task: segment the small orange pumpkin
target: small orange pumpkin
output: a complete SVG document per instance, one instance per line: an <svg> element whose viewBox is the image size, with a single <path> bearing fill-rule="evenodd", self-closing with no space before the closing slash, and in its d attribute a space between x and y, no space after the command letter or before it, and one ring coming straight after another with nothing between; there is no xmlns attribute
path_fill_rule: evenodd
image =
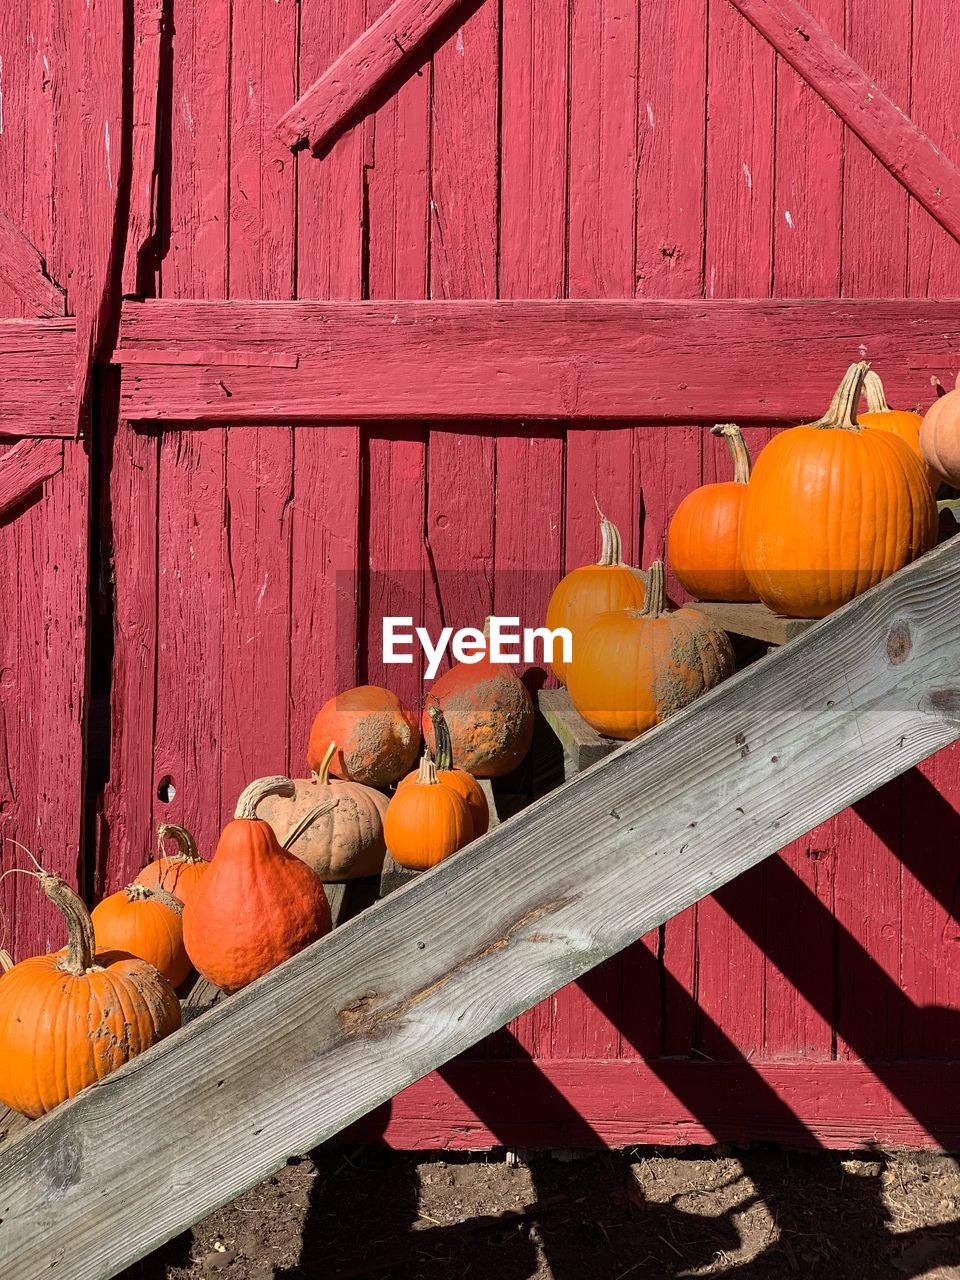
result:
<svg viewBox="0 0 960 1280"><path fill-rule="evenodd" d="M921 463L902 440L890 432L861 427L855 417L868 364L851 365L826 414L818 422L780 432L764 447L754 466L741 519L741 553L747 574L760 599L774 612L796 617L821 618L891 575L934 545L937 531L936 504Z"/></svg>
<svg viewBox="0 0 960 1280"><path fill-rule="evenodd" d="M436 748L435 762L440 783L452 789L465 800L472 820L473 837L478 838L486 833L489 827L489 808L485 794L476 779L464 770L452 766L452 744L443 713L438 706L430 706L427 713L433 725ZM416 784L420 777L420 770L415 770L400 782L399 787Z"/></svg>
<svg viewBox="0 0 960 1280"><path fill-rule="evenodd" d="M337 883L360 877L378 875L382 869L386 847L383 832L383 822L388 803L388 797L378 790L345 780L331 780L328 773L337 745L331 741L317 771L308 779L294 779L295 794L290 800L275 794L267 796L258 809L258 814L282 834L281 843L309 866L324 882Z"/></svg>
<svg viewBox="0 0 960 1280"><path fill-rule="evenodd" d="M409 869L425 870L441 862L468 843L473 835L472 821L466 800L451 788L440 784L436 767L428 755L424 754L415 782L398 788L388 806L385 823L387 847L395 862Z"/></svg>
<svg viewBox="0 0 960 1280"><path fill-rule="evenodd" d="M281 847L270 823L256 817L257 806L270 794L294 796L294 786L289 778L269 777L250 784L239 797L234 820L224 828L210 866L183 912L184 942L191 961L202 976L228 994L240 990L322 937L331 927L331 913L322 882L305 863Z"/></svg>
<svg viewBox="0 0 960 1280"><path fill-rule="evenodd" d="M857 424L889 432L901 439L921 461L931 487L936 488L940 481L924 461L920 445L920 431L924 417L916 412L891 409L887 402L883 384L878 374L871 369L865 375L863 390L869 410L858 415Z"/></svg>
<svg viewBox="0 0 960 1280"><path fill-rule="evenodd" d="M734 464L734 477L732 481L704 485L690 493L681 501L669 525L667 545L668 555L676 577L686 590L697 599L708 601L750 602L758 599L743 568L739 544L741 516L751 469L750 455L740 429L736 424L717 424L711 432L726 439Z"/></svg>
<svg viewBox="0 0 960 1280"><path fill-rule="evenodd" d="M956 389L937 398L924 417L920 434L920 443L923 458L939 479L954 487L960 487L960 376L958 376Z"/></svg>
<svg viewBox="0 0 960 1280"><path fill-rule="evenodd" d="M647 597L641 610L617 610L600 615L584 632L568 688L573 707L599 734L629 741L682 708L734 672L734 656L728 636L692 606L670 611L666 600L663 563L658 561L647 572Z"/></svg>
<svg viewBox="0 0 960 1280"><path fill-rule="evenodd" d="M618 528L600 513L601 554L598 563L572 569L558 584L554 590L547 608L545 621L548 629L567 628L571 633L574 655L577 647L577 637L597 614L621 608L642 607L645 591L644 577L641 571L626 564L622 556L622 540ZM569 666L556 651L551 667L560 683L567 684Z"/></svg>
<svg viewBox="0 0 960 1280"><path fill-rule="evenodd" d="M180 1004L170 983L149 963L127 955L95 952L94 925L82 899L58 877L44 874L38 878L43 891L67 921L69 940L66 951L25 959L4 975L0 984L0 1103L35 1119L100 1080L178 1028L181 1023Z"/></svg>
<svg viewBox="0 0 960 1280"><path fill-rule="evenodd" d="M209 865L208 861L200 856L193 836L182 826L171 824L159 824L157 828L157 859L146 866L135 878L135 883L153 889L161 889L186 903L192 895ZM177 852L171 856L164 853L164 845L167 838L175 840Z"/></svg>
<svg viewBox="0 0 960 1280"><path fill-rule="evenodd" d="M113 951L132 955L150 963L176 988L189 976L192 967L183 943L182 902L164 890L134 883L104 899L94 908L92 915L98 951Z"/></svg>
<svg viewBox="0 0 960 1280"><path fill-rule="evenodd" d="M420 739L415 716L391 691L375 686L361 686L336 695L325 704L315 718L310 735L307 757L310 768L319 773L330 742L338 743L338 748L328 768L334 776L373 787L385 787L395 784L414 764L419 753Z"/></svg>

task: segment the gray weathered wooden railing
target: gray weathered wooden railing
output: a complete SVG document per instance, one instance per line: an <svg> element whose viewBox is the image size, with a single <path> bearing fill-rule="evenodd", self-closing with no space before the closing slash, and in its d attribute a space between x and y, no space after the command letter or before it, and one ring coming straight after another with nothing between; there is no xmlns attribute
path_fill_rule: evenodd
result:
<svg viewBox="0 0 960 1280"><path fill-rule="evenodd" d="M79 1280L106 1278L270 1174L292 1155L310 1149L574 978L960 735L960 540L959 536L722 686L674 719L608 757L456 857L393 895L14 1139L0 1158L0 1275L25 1280L53 1275Z"/></svg>

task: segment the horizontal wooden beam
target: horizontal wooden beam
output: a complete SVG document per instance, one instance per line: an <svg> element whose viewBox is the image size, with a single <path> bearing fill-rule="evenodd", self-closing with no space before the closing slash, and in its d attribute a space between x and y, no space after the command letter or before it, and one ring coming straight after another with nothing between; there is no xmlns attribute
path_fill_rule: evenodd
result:
<svg viewBox="0 0 960 1280"><path fill-rule="evenodd" d="M74 437L76 433L75 370L76 331L73 318L45 320L0 320L0 435Z"/></svg>
<svg viewBox="0 0 960 1280"><path fill-rule="evenodd" d="M292 1155L311 1149L553 992L792 841L960 736L960 613L956 608L960 538L955 538L493 831L465 851L425 874L27 1130L0 1152L0 1274L35 1280L58 1269L73 1280L103 1280L274 1171Z"/></svg>
<svg viewBox="0 0 960 1280"><path fill-rule="evenodd" d="M47 480L60 472L63 462L63 442L57 439L25 439L18 442L0 455L0 517L24 500Z"/></svg>
<svg viewBox="0 0 960 1280"><path fill-rule="evenodd" d="M960 170L911 119L898 107L856 61L833 40L810 13L794 0L729 0L732 5L754 26L842 119L901 185L956 239L960 242Z"/></svg>
<svg viewBox="0 0 960 1280"><path fill-rule="evenodd" d="M465 6L467 0L396 0L300 97L278 122L277 133L283 144L293 147L304 141L315 147L321 147L342 129L391 77L420 54L430 37L458 10Z"/></svg>
<svg viewBox="0 0 960 1280"><path fill-rule="evenodd" d="M960 301L426 302L139 302L125 304L116 359L123 365L122 412L129 420L203 422L424 420L465 421L569 419L686 422L700 419L797 420L821 415L848 363L863 356L879 365L893 404L910 405L930 398L929 374L933 364L949 377L960 364Z"/></svg>
<svg viewBox="0 0 960 1280"><path fill-rule="evenodd" d="M66 296L63 288L49 277L43 256L16 224L0 210L0 278L18 297L30 313L39 317L64 316L66 309Z"/></svg>

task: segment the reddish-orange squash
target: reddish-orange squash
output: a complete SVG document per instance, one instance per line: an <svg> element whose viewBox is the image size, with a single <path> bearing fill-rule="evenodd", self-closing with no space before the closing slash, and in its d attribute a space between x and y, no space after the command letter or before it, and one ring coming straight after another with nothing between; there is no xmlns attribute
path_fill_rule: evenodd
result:
<svg viewBox="0 0 960 1280"><path fill-rule="evenodd" d="M733 481L703 485L686 496L679 505L670 523L667 544L668 556L677 578L687 591L699 600L747 602L758 600L743 568L739 545L741 516L751 469L750 457L739 427L734 424L720 424L712 428L713 434L726 438L735 465Z"/></svg>
<svg viewBox="0 0 960 1280"><path fill-rule="evenodd" d="M391 691L375 686L361 686L336 695L321 708L311 730L307 756L310 769L319 772L330 742L338 743L338 748L329 767L334 776L374 787L385 787L395 784L414 764L419 753L420 739L415 716Z"/></svg>
<svg viewBox="0 0 960 1280"><path fill-rule="evenodd" d="M309 866L324 882L333 883L380 874L386 849L382 826L389 798L381 792L351 781L329 779L329 767L336 750L336 743L330 743L318 770L308 779L294 779L295 795L289 799L277 794L270 795L259 805L258 814L273 826L283 845Z"/></svg>
<svg viewBox="0 0 960 1280"><path fill-rule="evenodd" d="M436 744L435 761L439 783L452 789L465 800L471 817L473 837L478 838L487 832L489 825L489 809L486 797L475 777L464 770L452 766L452 746L448 729L442 712L438 706L430 706L427 713L433 725ZM403 779L399 787L416 784L420 777L420 770L415 770Z"/></svg>
<svg viewBox="0 0 960 1280"><path fill-rule="evenodd" d="M903 441L890 432L861 427L855 417L868 364L851 365L826 415L819 422L786 430L769 441L756 461L747 492L741 524L741 551L746 572L760 599L773 611L793 617L824 617L933 547L937 528L936 505L921 462Z"/></svg>
<svg viewBox="0 0 960 1280"><path fill-rule="evenodd" d="M505 775L518 766L529 751L534 731L534 709L530 694L510 664L492 662L485 652L477 663L458 663L436 681L426 699L421 723L425 740L435 755L437 748L433 722L430 716L430 707L439 707L443 712L451 739L453 764L477 777L491 778Z"/></svg>
<svg viewBox="0 0 960 1280"><path fill-rule="evenodd" d="M160 824L157 829L157 843L158 857L141 871L135 879L135 883L146 887L163 889L184 903L192 896L209 863L199 855L194 838L185 828L172 824ZM178 851L171 856L164 853L164 844L168 838L174 840Z"/></svg>
<svg viewBox="0 0 960 1280"><path fill-rule="evenodd" d="M473 835L472 820L465 799L448 786L441 785L433 761L426 754L422 760L416 781L410 785L399 787L389 803L385 823L385 832L388 850L398 864L410 869L424 870L444 860L469 842Z"/></svg>
<svg viewBox="0 0 960 1280"><path fill-rule="evenodd" d="M621 608L641 608L644 598L644 576L641 571L623 563L621 536L616 526L600 514L601 552L599 560L595 565L582 566L569 572L554 589L546 613L546 627L551 630L563 627L570 631L575 656L578 636L589 622L600 613ZM564 662L560 650L556 649L552 669L558 680L566 685L569 665Z"/></svg>
<svg viewBox="0 0 960 1280"><path fill-rule="evenodd" d="M180 1004L171 985L151 964L131 956L95 952L93 920L82 901L59 877L44 875L38 877L44 892L66 918L69 940L66 951L26 959L4 974L0 986L0 1104L35 1119L100 1080L181 1026Z"/></svg>
<svg viewBox="0 0 960 1280"><path fill-rule="evenodd" d="M209 869L183 912L184 940L189 957L200 974L225 992L234 992L256 980L327 933L332 925L329 905L321 881L305 863L281 847L270 824L256 817L257 806L271 793L293 797L294 787L291 779L274 777L258 780L247 787L238 801L235 819L224 828Z"/></svg>
<svg viewBox="0 0 960 1280"><path fill-rule="evenodd" d="M860 425L890 432L902 440L921 461L930 484L934 488L939 484L939 480L923 460L920 444L920 431L923 420L922 415L916 412L891 409L887 402L883 384L879 376L871 369L865 375L863 390L868 406L868 412L859 414L857 421Z"/></svg>
<svg viewBox="0 0 960 1280"><path fill-rule="evenodd" d="M162 889L132 883L127 888L109 896L94 908L92 915L98 951L115 951L137 957L150 963L176 988L189 976L192 967L184 946L182 919L183 903Z"/></svg>
<svg viewBox="0 0 960 1280"><path fill-rule="evenodd" d="M954 487L960 487L960 377L958 377L956 389L937 398L924 417L920 434L920 443L923 458L939 479Z"/></svg>
<svg viewBox="0 0 960 1280"><path fill-rule="evenodd" d="M647 597L641 610L610 611L596 618L584 632L568 688L571 700L578 713L601 734L618 739L631 739L677 712L734 671L734 657L728 636L692 606L670 611L666 602L663 562L655 562L647 572Z"/></svg>

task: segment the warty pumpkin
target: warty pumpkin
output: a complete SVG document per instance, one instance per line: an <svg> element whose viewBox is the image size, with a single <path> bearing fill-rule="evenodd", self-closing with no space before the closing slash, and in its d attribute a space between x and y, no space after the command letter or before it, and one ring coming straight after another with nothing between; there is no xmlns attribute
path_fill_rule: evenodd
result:
<svg viewBox="0 0 960 1280"><path fill-rule="evenodd" d="M351 781L330 779L330 765L337 748L332 741L312 778L294 780L294 795L289 798L276 794L268 795L258 807L258 814L272 825L283 845L309 866L325 882L334 883L380 874L386 850L383 825L389 797L374 789Z"/></svg>
<svg viewBox="0 0 960 1280"><path fill-rule="evenodd" d="M734 671L734 656L728 636L692 606L670 611L666 599L663 563L658 561L647 571L647 596L641 610L618 610L599 615L584 632L567 691L576 710L599 734L629 741L681 709Z"/></svg>
<svg viewBox="0 0 960 1280"><path fill-rule="evenodd" d="M0 1103L35 1119L100 1080L178 1028L181 1022L180 1004L170 983L147 961L115 953L95 951L93 920L79 896L58 877L44 874L37 878L43 890L67 921L69 942L65 951L26 959L13 967L0 982Z"/></svg>
<svg viewBox="0 0 960 1280"><path fill-rule="evenodd" d="M526 756L532 742L535 720L533 702L523 682L509 664L492 662L486 651L476 663L457 663L434 683L426 698L421 722L424 737L430 750L436 755L437 745L430 709L437 706L443 712L450 735L453 765L477 777L490 778L503 776L517 767ZM488 636L489 622L483 629Z"/></svg>
<svg viewBox="0 0 960 1280"><path fill-rule="evenodd" d="M134 883L104 899L92 911L97 950L125 953L142 959L153 965L174 987L178 987L190 974L192 967L183 943L182 902L164 890Z"/></svg>
<svg viewBox="0 0 960 1280"><path fill-rule="evenodd" d="M271 825L257 816L257 807L270 793L293 797L294 786L289 778L271 777L252 782L239 797L234 820L224 828L209 868L183 912L184 942L191 961L202 976L228 994L243 988L326 934L331 926L330 909L323 885L314 872L302 861L281 846Z"/></svg>
<svg viewBox="0 0 960 1280"><path fill-rule="evenodd" d="M337 750L328 768L334 776L373 787L385 787L397 783L414 764L419 754L420 738L415 715L391 691L375 686L361 686L338 694L325 704L315 718L310 735L307 757L311 770L319 772L330 742L337 742Z"/></svg>
<svg viewBox="0 0 960 1280"><path fill-rule="evenodd" d="M706 601L752 602L758 599L743 568L739 545L741 516L751 469L750 455L739 427L735 424L717 424L711 432L726 439L733 460L734 476L732 481L706 484L688 494L680 503L670 522L667 543L668 557L678 581L695 598Z"/></svg>
<svg viewBox="0 0 960 1280"><path fill-rule="evenodd" d="M574 568L560 581L554 590L546 611L546 627L551 630L563 627L571 631L573 656L577 650L577 637L588 623L600 613L620 608L642 607L645 591L644 576L641 571L626 564L623 559L621 535L617 527L600 512L601 553L598 563ZM555 658L551 665L554 674L561 683L566 684L569 666L555 648Z"/></svg>
<svg viewBox="0 0 960 1280"><path fill-rule="evenodd" d="M486 833L489 827L489 808L485 794L475 777L466 771L453 766L452 747L449 731L442 710L437 706L429 706L428 715L433 726L436 749L435 762L439 784L449 787L465 800L471 817L473 837L477 838ZM403 787L417 783L421 772L417 770L407 775L398 786Z"/></svg>
<svg viewBox="0 0 960 1280"><path fill-rule="evenodd" d="M960 488L960 376L955 389L937 398L924 417L920 433L920 444L923 458L939 479L951 486Z"/></svg>
<svg viewBox="0 0 960 1280"><path fill-rule="evenodd" d="M468 843L473 835L472 819L465 799L449 787L440 784L435 764L429 755L424 754L415 782L398 788L388 806L385 823L386 845L395 862L406 868L424 870L441 862Z"/></svg>
<svg viewBox="0 0 960 1280"><path fill-rule="evenodd" d="M936 505L921 463L902 440L890 432L861 427L856 421L863 380L869 366L862 361L850 367L827 413L818 422L785 430L765 445L754 466L741 519L741 551L746 572L760 599L774 612L796 617L819 618L832 612L907 564L934 545L937 525Z"/></svg>
<svg viewBox="0 0 960 1280"><path fill-rule="evenodd" d="M867 412L858 414L859 425L890 432L902 440L921 461L929 483L934 488L939 484L939 480L923 459L920 444L920 431L923 419L921 414L911 411L891 409L887 402L884 386L878 374L870 368L865 375L863 389L868 407Z"/></svg>
<svg viewBox="0 0 960 1280"><path fill-rule="evenodd" d="M200 856L193 835L183 827L173 824L159 824L157 828L157 858L146 866L135 878L135 883L146 887L163 889L184 903L189 900L209 865L208 861ZM170 855L164 853L166 839L172 839L177 847L177 853Z"/></svg>

